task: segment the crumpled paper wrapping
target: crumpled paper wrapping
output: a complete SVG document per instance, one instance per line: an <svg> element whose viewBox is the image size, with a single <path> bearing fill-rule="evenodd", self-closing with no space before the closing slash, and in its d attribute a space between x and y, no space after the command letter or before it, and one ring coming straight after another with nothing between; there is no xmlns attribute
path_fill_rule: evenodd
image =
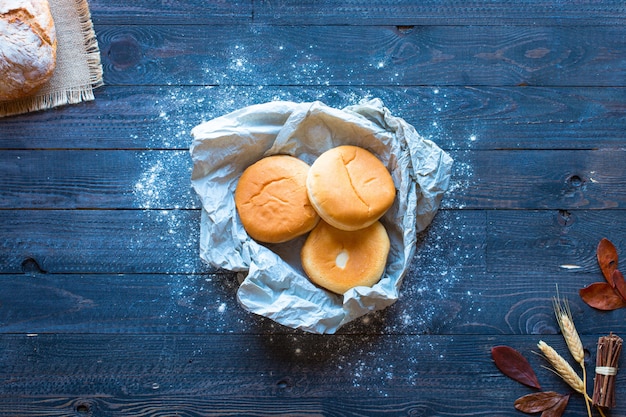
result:
<svg viewBox="0 0 626 417"><path fill-rule="evenodd" d="M334 333L343 325L369 312L386 308L397 300L401 283L415 251L416 236L429 225L448 186L453 160L433 142L420 136L413 127L402 119L392 115L378 98L343 109L335 109L320 102L302 103L279 101L250 106L196 126L191 133L193 139L190 151L193 162L192 185L201 199L200 257L213 267L239 272L243 279L236 295L241 306L252 313L267 317L283 325L314 333ZM385 272L380 281L372 287L356 287L341 295L333 294L312 284L302 270L298 254L306 236L281 244L260 244L248 236L238 217L233 196L239 178L244 169L263 157L275 154L288 154L299 158L310 164L324 151L343 144L365 147L379 157L390 171L397 190L395 202L381 220L390 235L391 247Z"/></svg>

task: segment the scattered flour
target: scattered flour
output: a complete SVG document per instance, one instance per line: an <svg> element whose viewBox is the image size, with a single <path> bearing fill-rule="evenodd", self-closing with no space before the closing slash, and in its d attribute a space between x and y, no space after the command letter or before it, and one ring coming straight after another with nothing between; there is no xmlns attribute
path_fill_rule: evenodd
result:
<svg viewBox="0 0 626 417"><path fill-rule="evenodd" d="M316 58L314 46L296 51L290 79L311 87L292 87L245 86L245 81L262 70L251 63L246 46L234 45L228 60L228 70L221 73L208 66L204 71L219 85L202 87L161 87L156 105L151 133L145 138L131 137L135 141L142 139L148 149L139 155L142 170L133 190L137 207L145 211L147 218L162 228L163 239L170 239L177 255L181 274L172 275L171 293L178 303L198 303L193 294L201 290L191 274L207 273L207 266L199 267L198 244L200 230L199 215L190 217L189 212L197 213L200 203L191 187L190 180L192 163L188 153L191 129L200 123L249 105L277 100L306 101L318 100L339 108L356 104L362 100L380 97L385 103L397 101L400 88L391 93L382 88L372 89L365 87L334 87L332 70L323 66ZM438 216L445 219L437 222L424 234L423 252L417 254L407 279L413 280L405 286L400 301L393 306L394 317L386 316L387 312L377 312L356 321L353 327L373 325L382 322L390 331L428 332L435 331L448 323L450 319L442 315L455 307L440 308L441 304L450 301L450 292L463 274L463 279L469 279L462 263L470 260L455 260L454 256L467 252L444 245L448 234L453 233L450 221L457 227L463 227L461 218L456 220L451 209L464 209L463 196L472 184L473 168L468 158L471 150L481 137L475 132L462 139L448 136L445 113L451 106L444 90L434 88L422 97L410 97L419 102L419 109L429 106L429 110L418 116L425 122L415 126L420 134L449 149L455 161L450 187L442 202L442 210ZM233 288L229 300L204 300L207 314L222 316L237 308ZM372 70L382 70L390 64L380 58L371 63ZM393 376L394 370L379 364L382 379ZM223 327L223 320L205 324L216 329ZM397 114L409 121L410 115ZM253 320L245 314L243 320Z"/></svg>
<svg viewBox="0 0 626 417"><path fill-rule="evenodd" d="M191 163L188 152L175 150L138 151L137 156L141 171L140 176L136 179L133 190L136 205L141 211L142 222L134 226L139 236L147 235L158 236L159 243L139 241L134 250L141 251L146 244L156 244L166 249L163 260L163 272L184 274L206 271L198 258L199 236L197 231L199 216L195 210L189 210L198 204L190 183ZM150 233L143 233L144 229L150 229Z"/></svg>
<svg viewBox="0 0 626 417"><path fill-rule="evenodd" d="M431 117L430 123L415 128L426 138L432 140L440 146L447 148L454 161L451 178L448 190L443 199L441 205L442 209L464 209L467 191L471 189L473 183L474 171L471 156L472 152L479 140L479 135L473 132L462 137L451 137L446 126L451 122L445 119L445 113L450 107L448 96L438 88L433 88L428 98L430 105L429 117Z"/></svg>
<svg viewBox="0 0 626 417"><path fill-rule="evenodd" d="M190 183L192 163L187 151L154 150L141 152L138 156L139 161L142 168L140 176L135 183L134 188L135 201L140 208L147 209L176 209L197 207L197 200Z"/></svg>

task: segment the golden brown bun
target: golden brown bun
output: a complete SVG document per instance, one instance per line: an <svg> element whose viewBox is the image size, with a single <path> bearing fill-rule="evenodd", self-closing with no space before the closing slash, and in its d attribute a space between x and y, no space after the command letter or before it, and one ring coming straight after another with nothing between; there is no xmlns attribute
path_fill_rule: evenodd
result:
<svg viewBox="0 0 626 417"><path fill-rule="evenodd" d="M303 269L312 282L337 294L342 294L351 288L358 286L371 286L379 281L384 271L390 247L390 241L384 226L378 221L366 228L355 231L344 231L333 227L321 220L307 238L301 250L301 258Z"/></svg>
<svg viewBox="0 0 626 417"><path fill-rule="evenodd" d="M244 227L250 236L259 241L269 243L278 243L290 240L311 230L319 222L319 217L309 201L306 189L306 179L309 167L306 163L294 157L285 155L275 155L260 160L246 169L240 177L235 194L235 204Z"/></svg>
<svg viewBox="0 0 626 417"><path fill-rule="evenodd" d="M365 149L355 146L346 145L333 148L325 152L316 159L312 165L307 178L307 188L310 201L322 219L337 228L348 231L361 229L374 223L386 212L393 203L395 196L395 187L391 176L386 168L377 157Z"/></svg>
<svg viewBox="0 0 626 417"><path fill-rule="evenodd" d="M47 0L1 0L0 8L0 100L12 100L28 96L33 93L51 78L56 64L56 57L57 41L53 18Z"/></svg>

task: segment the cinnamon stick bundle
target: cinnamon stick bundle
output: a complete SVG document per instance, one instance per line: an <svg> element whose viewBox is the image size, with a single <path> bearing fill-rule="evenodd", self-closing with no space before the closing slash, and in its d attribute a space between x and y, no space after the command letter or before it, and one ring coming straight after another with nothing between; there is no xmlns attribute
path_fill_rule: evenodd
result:
<svg viewBox="0 0 626 417"><path fill-rule="evenodd" d="M618 336L611 333L609 336L603 336L599 338L597 346L596 367L595 371L594 388L592 401L594 406L605 408L612 408L616 406L615 389L615 385L619 359L622 347L622 339Z"/></svg>

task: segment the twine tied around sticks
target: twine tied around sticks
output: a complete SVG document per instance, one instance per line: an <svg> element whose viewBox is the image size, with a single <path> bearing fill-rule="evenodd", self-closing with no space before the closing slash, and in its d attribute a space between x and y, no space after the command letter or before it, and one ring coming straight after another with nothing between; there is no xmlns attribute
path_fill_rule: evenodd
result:
<svg viewBox="0 0 626 417"><path fill-rule="evenodd" d="M605 408L612 408L616 406L615 389L615 385L619 359L622 347L622 339L618 336L611 333L609 336L603 336L599 338L597 346L596 367L596 375L594 379L594 389L592 401L594 406Z"/></svg>
<svg viewBox="0 0 626 417"><path fill-rule="evenodd" d="M607 376L613 376L617 374L617 368L613 367L605 366L597 366L595 369L596 374Z"/></svg>

